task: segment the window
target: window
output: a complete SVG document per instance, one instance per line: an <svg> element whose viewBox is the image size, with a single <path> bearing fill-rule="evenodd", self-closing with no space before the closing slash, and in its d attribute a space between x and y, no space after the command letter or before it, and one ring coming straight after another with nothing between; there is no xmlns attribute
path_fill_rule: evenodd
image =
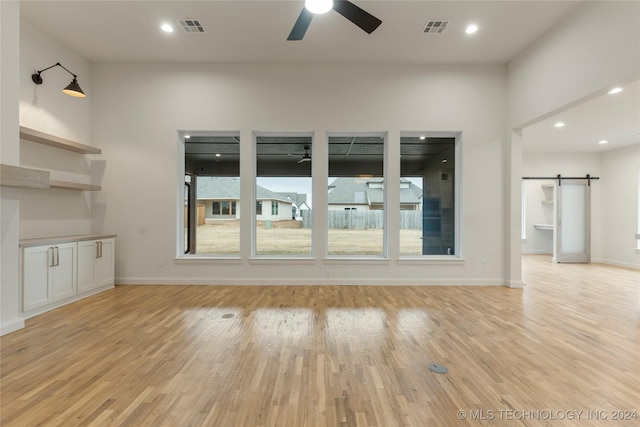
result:
<svg viewBox="0 0 640 427"><path fill-rule="evenodd" d="M256 150L256 187L255 255L299 256L304 255L309 256L312 252L311 212L312 186L311 170L312 160L312 134L270 134L255 134ZM262 209L261 202L268 204Z"/></svg>
<svg viewBox="0 0 640 427"><path fill-rule="evenodd" d="M239 213L236 208L236 204L240 197L240 186L239 135L234 133L185 133L180 134L184 147L185 181L185 202L184 253L194 255L238 255L240 243Z"/></svg>
<svg viewBox="0 0 640 427"><path fill-rule="evenodd" d="M328 255L373 255L382 256L387 253L384 246L385 204L384 161L385 135L381 134L369 135L329 135L329 160L328 205Z"/></svg>
<svg viewBox="0 0 640 427"><path fill-rule="evenodd" d="M400 255L452 255L456 254L455 241L454 213L455 209L454 188L455 167L456 163L455 152L455 137L431 136L417 134L401 136L401 151L400 165L401 177L399 186L400 196Z"/></svg>

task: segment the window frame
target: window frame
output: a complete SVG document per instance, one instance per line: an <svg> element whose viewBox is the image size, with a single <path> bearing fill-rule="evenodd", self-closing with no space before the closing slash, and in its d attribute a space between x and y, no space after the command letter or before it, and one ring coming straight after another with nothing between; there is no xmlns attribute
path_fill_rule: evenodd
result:
<svg viewBox="0 0 640 427"><path fill-rule="evenodd" d="M444 259L459 260L464 259L463 238L463 228L461 219L463 210L463 192L462 181L463 159L462 153L463 137L463 131L401 131L398 143L400 145L402 137L448 138L454 138L454 147L453 196L454 211L453 214L453 230L454 234L453 245L453 255L402 255L398 254L398 260L399 264L406 263L419 262L423 260L427 262L434 260L440 261ZM398 172L400 172L400 158L397 158ZM423 181L423 192L425 184Z"/></svg>
<svg viewBox="0 0 640 427"><path fill-rule="evenodd" d="M327 198L327 204L324 208L327 215L327 219L324 230L326 242L324 250L326 260L378 259L389 260L388 215L389 208L388 199L388 186L383 184L382 209L383 213L382 224L382 250L380 254L333 254L329 253L330 247L329 226L328 217L329 207ZM390 136L388 131L372 132L327 132L324 143L327 145L327 158L324 159L327 165L327 183L331 184L331 178L339 178L346 175L332 176L331 171L331 138L337 138L346 137L357 138L378 137L382 139L382 180L388 179L390 162L389 158ZM354 173L348 177L358 177ZM359 174L364 178L366 174ZM328 190L327 197L330 192Z"/></svg>

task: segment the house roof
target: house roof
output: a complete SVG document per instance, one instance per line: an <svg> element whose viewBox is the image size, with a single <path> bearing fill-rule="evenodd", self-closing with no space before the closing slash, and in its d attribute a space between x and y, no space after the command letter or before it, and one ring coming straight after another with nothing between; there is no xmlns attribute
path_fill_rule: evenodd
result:
<svg viewBox="0 0 640 427"><path fill-rule="evenodd" d="M331 190L328 195L328 204L355 204L359 205L368 204L382 204L384 200L384 192L383 188L372 188L368 185L374 183L383 183L383 178L365 178L343 177L341 178L336 178L329 186ZM407 188L400 188L400 204L419 204L422 194L422 190L410 181L401 179L402 182L410 184Z"/></svg>
<svg viewBox="0 0 640 427"><path fill-rule="evenodd" d="M240 178L236 177L209 177L203 176L197 178L197 200L214 200L218 199L227 200L240 200ZM274 192L261 186L256 185L256 196L257 200L276 200L288 203L292 202L279 193Z"/></svg>
<svg viewBox="0 0 640 427"><path fill-rule="evenodd" d="M294 192L279 192L278 194L282 195L283 197L288 198L297 206L302 206L300 205L306 204L307 196L307 194L300 193Z"/></svg>

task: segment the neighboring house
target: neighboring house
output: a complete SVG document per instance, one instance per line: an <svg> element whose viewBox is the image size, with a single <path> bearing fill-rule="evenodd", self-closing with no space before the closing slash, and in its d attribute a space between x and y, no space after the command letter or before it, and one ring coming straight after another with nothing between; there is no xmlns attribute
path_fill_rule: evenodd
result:
<svg viewBox="0 0 640 427"><path fill-rule="evenodd" d="M205 219L240 219L240 179L236 177L204 177L197 177L197 200L198 206L205 206ZM256 219L277 221L291 219L292 201L280 194L256 185Z"/></svg>
<svg viewBox="0 0 640 427"><path fill-rule="evenodd" d="M328 202L328 210L379 210L383 209L384 201L384 182L382 178L364 178L345 177L341 178L337 178L329 185ZM422 196L422 190L410 181L405 179L401 178L400 183L400 198L401 210L421 210Z"/></svg>
<svg viewBox="0 0 640 427"><path fill-rule="evenodd" d="M301 219L301 211L306 210L311 210L307 203L307 195L294 192L281 192L277 193L283 196L292 202L292 206L291 215L292 219Z"/></svg>

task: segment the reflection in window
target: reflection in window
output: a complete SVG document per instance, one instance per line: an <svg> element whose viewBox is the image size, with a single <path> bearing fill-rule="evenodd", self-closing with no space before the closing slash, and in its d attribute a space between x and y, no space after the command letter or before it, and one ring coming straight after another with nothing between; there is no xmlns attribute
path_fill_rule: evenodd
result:
<svg viewBox="0 0 640 427"><path fill-rule="evenodd" d="M185 170L190 182L190 191L188 197L185 233L187 245L187 253L202 255L239 255L240 241L239 212L236 206L240 199L239 156L239 134L226 134L208 133L206 134L193 134L184 138L185 154Z"/></svg>
<svg viewBox="0 0 640 427"><path fill-rule="evenodd" d="M417 136L401 136L401 146L400 219L400 255L454 255L456 251L454 244L454 207L455 145L455 137L431 137L415 135Z"/></svg>
<svg viewBox="0 0 640 427"><path fill-rule="evenodd" d="M256 136L256 228L255 255L311 255L312 250L311 239L311 195L312 190L311 167L312 152L311 148L312 138L309 134L295 136L289 135L264 134Z"/></svg>
<svg viewBox="0 0 640 427"><path fill-rule="evenodd" d="M385 186L383 174L385 137L381 134L371 136L329 136L328 229L328 255L385 255L384 230Z"/></svg>

